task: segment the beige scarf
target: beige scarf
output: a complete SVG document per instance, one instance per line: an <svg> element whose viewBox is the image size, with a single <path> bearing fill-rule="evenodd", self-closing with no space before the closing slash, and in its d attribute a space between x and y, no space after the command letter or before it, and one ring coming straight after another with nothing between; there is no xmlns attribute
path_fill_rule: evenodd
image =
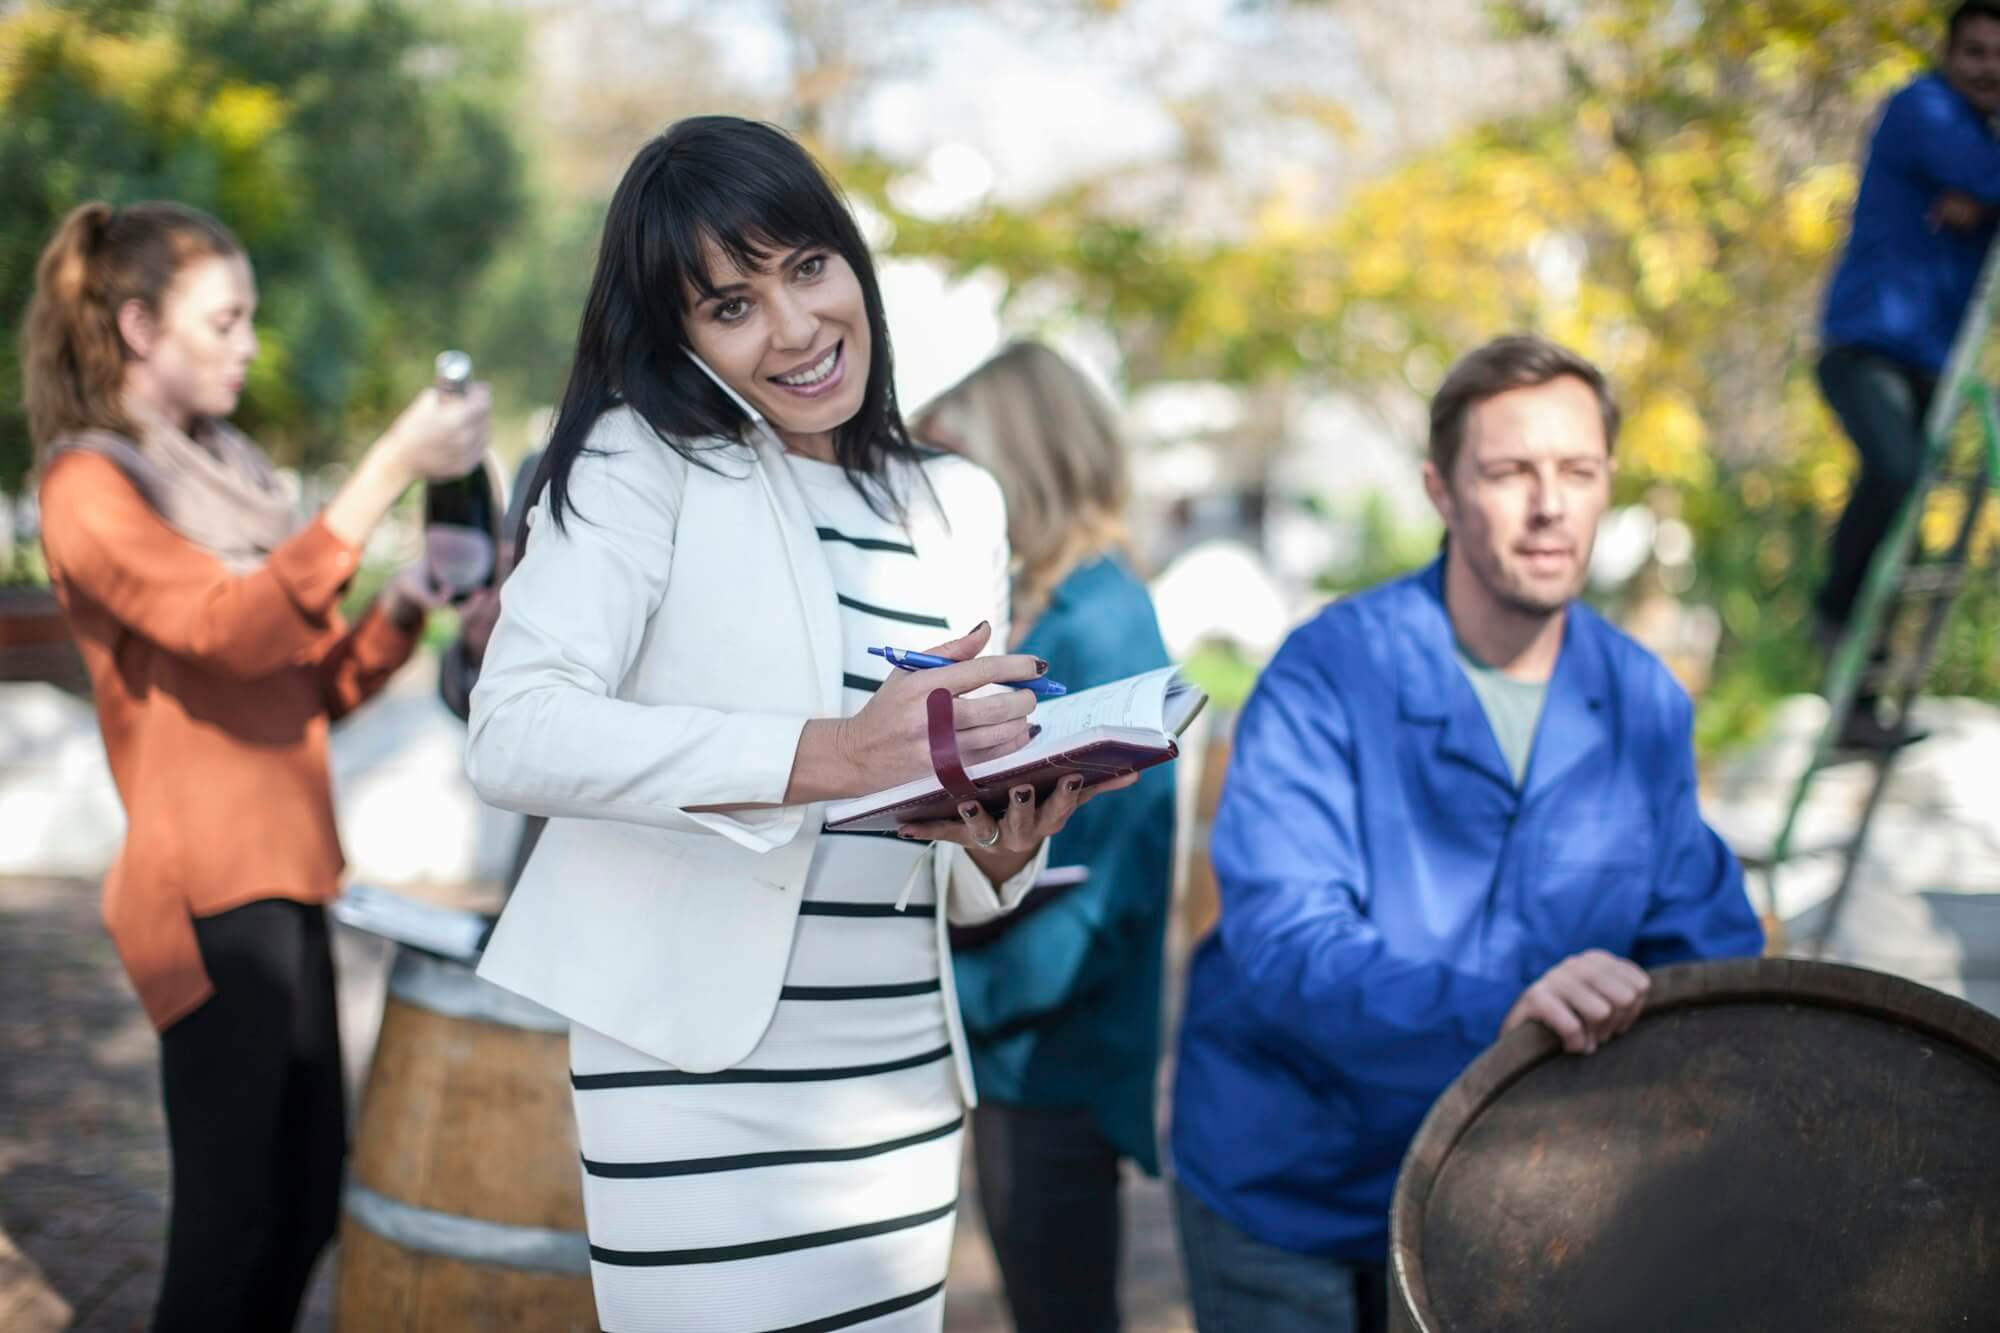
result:
<svg viewBox="0 0 2000 1333"><path fill-rule="evenodd" d="M193 437L150 408L127 399L126 414L138 432L137 440L105 430L85 430L54 441L47 462L75 449L95 453L116 464L161 516L188 540L212 552L233 574L252 572L300 527L294 506L269 461L254 443L225 423L206 419L197 422Z"/></svg>

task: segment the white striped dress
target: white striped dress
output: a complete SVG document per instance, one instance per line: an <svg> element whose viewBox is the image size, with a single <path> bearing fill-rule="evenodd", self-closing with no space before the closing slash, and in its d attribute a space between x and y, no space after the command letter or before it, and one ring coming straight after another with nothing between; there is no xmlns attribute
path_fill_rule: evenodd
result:
<svg viewBox="0 0 2000 1333"><path fill-rule="evenodd" d="M736 1068L709 1074L684 1073L580 1025L570 1031L573 1097L584 1162L584 1199L600 1323L613 1333L671 1329L721 1333L855 1329L876 1333L933 1333L941 1327L944 1283L953 1234L964 1113L953 1069L941 981L931 876L918 873L925 847L887 835L824 835L814 855L778 1009L760 1043ZM901 528L873 512L837 466L786 456L813 516L841 606L847 712L857 711L890 668L864 651L871 643L923 648L949 636L945 619L923 604L918 561ZM894 904L914 880L906 911Z"/></svg>

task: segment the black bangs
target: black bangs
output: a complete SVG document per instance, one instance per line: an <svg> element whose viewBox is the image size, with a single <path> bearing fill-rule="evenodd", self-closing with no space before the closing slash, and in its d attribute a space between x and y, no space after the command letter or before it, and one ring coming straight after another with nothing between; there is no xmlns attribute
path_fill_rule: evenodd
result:
<svg viewBox="0 0 2000 1333"><path fill-rule="evenodd" d="M692 303L720 295L708 263L716 250L744 272L765 270L774 258L817 247L841 254L861 285L871 338L870 364L861 407L833 436L836 459L865 499L886 516L901 508L886 482L890 461L921 459L902 420L894 392L893 355L872 257L838 188L799 143L774 126L723 115L682 119L639 151L609 204L595 272L580 323L575 358L534 489L550 488L554 520L561 526L568 506L568 474L600 415L623 405L640 414L666 446L705 468L715 440L740 440L749 420L727 393L703 374L690 356L685 318Z"/></svg>
<svg viewBox="0 0 2000 1333"><path fill-rule="evenodd" d="M677 188L685 184L677 171L668 186L663 212L669 215L663 231L671 252L670 263L685 292L700 300L718 296L717 275L709 271L713 248L744 273L765 271L776 257L810 247L841 248L828 219L813 218L792 199L752 199L694 191L684 194Z"/></svg>

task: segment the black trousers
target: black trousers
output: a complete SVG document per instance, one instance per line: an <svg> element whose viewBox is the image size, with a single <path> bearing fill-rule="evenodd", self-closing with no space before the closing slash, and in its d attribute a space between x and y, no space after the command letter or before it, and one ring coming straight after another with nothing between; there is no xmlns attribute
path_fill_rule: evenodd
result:
<svg viewBox="0 0 2000 1333"><path fill-rule="evenodd" d="M1102 1135L1089 1111L1080 1109L1050 1110L1005 1106L983 1101L973 1112L974 1157L982 1210L999 1265L1010 1310L1019 1333L1111 1333L1120 1326L1117 1290L1121 1240L1119 1152Z"/></svg>
<svg viewBox="0 0 2000 1333"><path fill-rule="evenodd" d="M1820 616L1831 627L1843 626L1851 613L1872 558L1916 482L1924 453L1924 419L1937 384L1934 378L1915 367L1861 347L1836 346L1824 352L1816 372L1824 395L1860 456L1860 472L1834 534L1828 573L1816 600Z"/></svg>
<svg viewBox="0 0 2000 1333"><path fill-rule="evenodd" d="M162 1034L162 1077L172 1165L172 1194L165 1274L153 1325L154 1333L272 1333L293 1328L312 1267L336 1229L346 1138L333 969L326 916L322 908L285 900L264 900L195 921L196 936L216 994Z"/></svg>

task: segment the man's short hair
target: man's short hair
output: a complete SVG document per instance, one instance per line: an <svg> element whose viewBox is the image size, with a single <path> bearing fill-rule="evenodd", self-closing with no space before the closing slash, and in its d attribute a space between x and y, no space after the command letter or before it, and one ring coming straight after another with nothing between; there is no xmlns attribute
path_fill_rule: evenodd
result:
<svg viewBox="0 0 2000 1333"><path fill-rule="evenodd" d="M1977 20L2000 22L2000 0L1964 0L1951 14L1948 23L1946 48L1950 49L1957 41L1964 24Z"/></svg>
<svg viewBox="0 0 2000 1333"><path fill-rule="evenodd" d="M1578 354L1539 336L1516 334L1499 337L1463 357L1453 366L1431 401L1428 448L1431 461L1448 483L1463 441L1465 423L1473 406L1514 389L1537 387L1565 376L1576 378L1592 389L1601 411L1607 454L1615 442L1622 415L1600 370Z"/></svg>

